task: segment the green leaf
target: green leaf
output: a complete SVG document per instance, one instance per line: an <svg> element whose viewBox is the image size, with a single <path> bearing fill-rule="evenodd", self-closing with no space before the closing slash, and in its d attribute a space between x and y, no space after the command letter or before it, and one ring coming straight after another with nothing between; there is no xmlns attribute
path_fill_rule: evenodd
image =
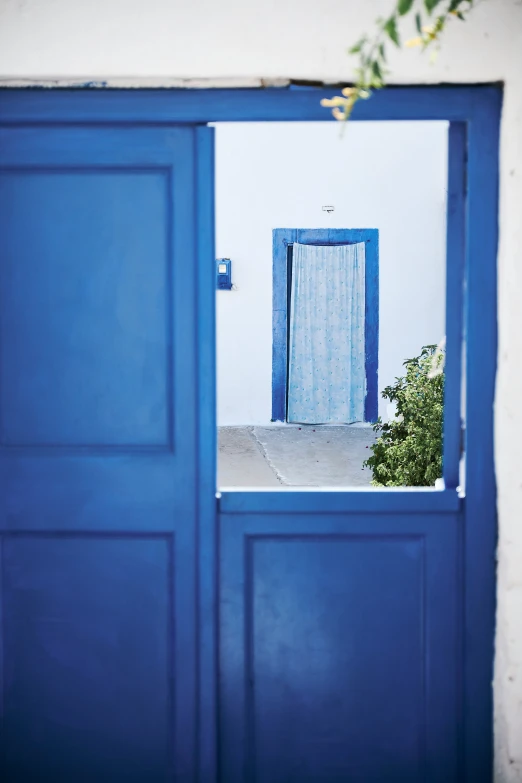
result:
<svg viewBox="0 0 522 783"><path fill-rule="evenodd" d="M384 26L384 30L395 45L399 47L400 43L395 16L391 16L387 21Z"/></svg>
<svg viewBox="0 0 522 783"><path fill-rule="evenodd" d="M441 32L444 28L446 22L446 18L445 15L442 15L438 17L437 18L435 26L435 31L436 33Z"/></svg>
<svg viewBox="0 0 522 783"><path fill-rule="evenodd" d="M398 0L398 4L397 9L400 16L407 14L410 10L413 4L413 0Z"/></svg>
<svg viewBox="0 0 522 783"><path fill-rule="evenodd" d="M444 376L430 377L434 346L424 346L419 356L406 360L406 376L396 378L396 384L385 388L382 393L383 398L397 403L395 417L386 423L379 419L373 428L378 437L371 447L371 454L364 464L372 470L372 486L432 486L442 472L442 452Z"/></svg>
<svg viewBox="0 0 522 783"><path fill-rule="evenodd" d="M379 52L380 56L384 63L386 61L385 47L383 43L382 42L379 46Z"/></svg>
<svg viewBox="0 0 522 783"><path fill-rule="evenodd" d="M366 42L366 37L363 37L353 46L348 50L349 55L350 54L355 54L359 53Z"/></svg>
<svg viewBox="0 0 522 783"><path fill-rule="evenodd" d="M422 21L420 13L417 13L415 17L416 28L419 34L422 34Z"/></svg>
<svg viewBox="0 0 522 783"><path fill-rule="evenodd" d="M378 61L373 61L372 64L372 72L374 76L378 81L382 81L382 74Z"/></svg>
<svg viewBox="0 0 522 783"><path fill-rule="evenodd" d="M425 7L429 14L431 14L432 10L439 4L440 0L424 0Z"/></svg>

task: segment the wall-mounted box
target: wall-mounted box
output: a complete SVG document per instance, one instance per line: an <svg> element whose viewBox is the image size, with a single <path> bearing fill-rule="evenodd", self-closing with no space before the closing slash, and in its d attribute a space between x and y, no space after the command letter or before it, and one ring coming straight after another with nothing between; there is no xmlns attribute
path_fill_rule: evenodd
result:
<svg viewBox="0 0 522 783"><path fill-rule="evenodd" d="M231 260L226 258L216 259L217 285L217 290L232 290L231 269Z"/></svg>

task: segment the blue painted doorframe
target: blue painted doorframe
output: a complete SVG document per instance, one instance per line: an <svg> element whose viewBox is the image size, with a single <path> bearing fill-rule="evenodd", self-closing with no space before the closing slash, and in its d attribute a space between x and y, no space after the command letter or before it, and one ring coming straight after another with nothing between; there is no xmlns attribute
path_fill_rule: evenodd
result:
<svg viewBox="0 0 522 783"><path fill-rule="evenodd" d="M212 143L204 128L195 130L199 152L190 176L187 154L179 157L187 201L196 205L195 251L197 291L179 299L180 314L193 307L179 334L181 355L194 337L194 372L183 376L194 405L194 536L187 538L186 514L176 520L176 547L181 546L180 573L172 569L174 524L165 517L166 528L153 532L151 509L164 508L173 491L165 484L158 504L144 494L140 503L128 506L127 524L150 538L141 550L122 534L122 517L107 510L103 518L79 526L73 541L63 534L63 555L46 577L44 553L56 554L56 520L68 519L65 506L53 519L53 507L37 502L45 482L36 454L23 465L19 446L8 446L1 479L11 494L10 475L33 476L36 501L19 494L22 506L35 512L20 526L20 504L4 503L1 514L3 635L0 659L3 718L24 739L23 710L61 725L56 703L67 698L68 686L81 687L87 701L77 706L82 720L65 727L76 748L111 754L111 781L130 780L128 761L145 746L156 756L157 779L170 780L175 763L187 783L257 783L349 779L489 783L492 775L492 676L495 594L496 497L493 456L493 406L497 348L496 281L499 125L503 90L497 85L387 88L356 107L352 120L446 120L450 122L447 278L447 363L444 432L444 491L235 492L215 499L215 275L213 246ZM139 640L148 630L150 661L172 643L167 626L157 638L145 620L173 578L184 581L174 600L181 622L175 648L194 658L188 680L180 668L170 682L177 709L179 759L165 761L163 745L137 722L124 724L136 737L118 757L120 736L97 734L100 714L81 675L71 681L67 672L82 672L79 639L97 637L102 649L114 649L106 615L97 615L96 595L85 593L76 625L52 623L48 611L38 629L41 646L28 646L21 661L40 690L24 693L10 666L14 641L23 637L27 612L37 621L44 593L75 620L74 604L61 604L56 578L79 587L66 555L82 558L84 571L101 551L104 557L99 590L108 590L125 638ZM0 127L25 143L26 163L37 166L42 137L52 128L89 130L198 125L221 121L333 121L319 101L333 90L292 88L259 90L110 90L0 91ZM116 452L100 456L108 465L101 476L96 460L84 461L105 499L123 502L108 474L133 464ZM456 492L460 451L460 375L466 379L466 495ZM137 715L140 701L159 708L162 690L144 673L144 690L127 692L128 716ZM122 538L120 553L143 589L123 595L127 570L119 568L117 580L109 568L115 539ZM45 644L62 652L75 649L78 659L45 663L57 674L47 683L38 672ZM94 689L113 664L101 654L89 670ZM122 657L119 682L141 670L139 659ZM143 601L139 616L125 609L133 596ZM86 512L101 504L95 493L84 499ZM6 281L23 293L24 277L8 276ZM120 165L121 144L116 145L111 167ZM466 334L465 367L462 363L461 335ZM377 686L386 703L373 701ZM46 353L37 366L44 374ZM16 343L8 347L16 361ZM82 460L71 458L77 472Z"/></svg>
<svg viewBox="0 0 522 783"><path fill-rule="evenodd" d="M365 361L366 377L365 422L375 422L378 414L378 342L379 320L379 234L378 229L303 229L279 228L273 230L273 300L272 321L273 325L272 338L272 421L285 421L287 413L288 349L288 305L289 301L287 249L295 242L317 245L332 245L365 243Z"/></svg>

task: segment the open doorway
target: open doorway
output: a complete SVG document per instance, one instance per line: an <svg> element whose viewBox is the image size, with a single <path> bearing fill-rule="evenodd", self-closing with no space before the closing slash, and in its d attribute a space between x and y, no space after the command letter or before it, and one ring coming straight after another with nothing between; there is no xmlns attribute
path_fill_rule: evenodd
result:
<svg viewBox="0 0 522 783"><path fill-rule="evenodd" d="M217 368L219 448L219 487L370 486L374 476L366 462L379 435L372 426L379 418L384 424L393 420L397 409L382 393L407 372L403 363L440 341L445 331L445 296L448 122L370 122L350 124L342 134L334 123L216 123L216 255L228 277L228 286L217 290Z"/></svg>
<svg viewBox="0 0 522 783"><path fill-rule="evenodd" d="M337 229L273 229L272 421L279 422L333 425L376 422L377 417L378 323L379 314L378 229ZM334 211L333 204L324 211Z"/></svg>

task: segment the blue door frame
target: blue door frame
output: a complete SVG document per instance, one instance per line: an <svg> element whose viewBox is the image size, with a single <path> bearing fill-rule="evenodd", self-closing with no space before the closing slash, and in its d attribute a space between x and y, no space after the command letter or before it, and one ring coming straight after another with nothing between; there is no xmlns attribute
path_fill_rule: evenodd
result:
<svg viewBox="0 0 522 783"><path fill-rule="evenodd" d="M272 612L273 590L295 555L314 574L321 564L315 541L376 542L376 559L370 561L373 568L385 557L385 570L392 574L391 547L420 564L424 654L439 656L419 678L419 697L423 706L418 718L425 730L418 735L419 779L489 783L492 768L492 675L495 614L496 488L493 461L493 402L497 354L498 147L502 89L498 86L388 87L357 106L352 120L445 120L450 122L447 281L447 359L444 418L444 489L318 492L232 492L220 497L216 508L213 197L207 185L214 158L208 137L202 140L193 181L198 185L198 296L194 302L197 324L195 399L197 400L197 513L194 592L197 601L195 714L186 730L193 735L195 754L183 780L226 783L268 779L270 773L256 754L256 743L292 780L284 747L269 734L273 688L268 679L266 649L258 647L254 609ZM1 91L0 126L36 137L41 128L71 126L199 125L217 121L333 121L319 104L331 91L317 88L119 91L119 90ZM461 377L465 376L466 495L457 492L461 442ZM0 531L5 548L17 531L16 521L9 512L0 517ZM325 611L336 597L334 581L316 611ZM417 572L412 570L401 585L411 591ZM254 687L256 677L268 687L262 700ZM343 573L332 551L333 579ZM406 749L411 738L406 728L399 738ZM441 615L449 609L449 627L441 627ZM466 363L462 366L462 335L466 336ZM292 548L294 541L315 546L306 550ZM266 548L264 542L279 540L280 549ZM266 595L258 591L263 583L271 585ZM409 621L399 608L398 621ZM362 575L354 587L365 587Z"/></svg>
<svg viewBox="0 0 522 783"><path fill-rule="evenodd" d="M326 245L352 244L360 242L365 242L365 363L366 377L365 422L375 422L378 414L378 344L379 322L379 234L378 229L301 229L279 228L273 230L273 300L272 321L273 325L272 342L272 421L286 421L287 411L289 290L287 253L290 246L296 241L305 244Z"/></svg>

